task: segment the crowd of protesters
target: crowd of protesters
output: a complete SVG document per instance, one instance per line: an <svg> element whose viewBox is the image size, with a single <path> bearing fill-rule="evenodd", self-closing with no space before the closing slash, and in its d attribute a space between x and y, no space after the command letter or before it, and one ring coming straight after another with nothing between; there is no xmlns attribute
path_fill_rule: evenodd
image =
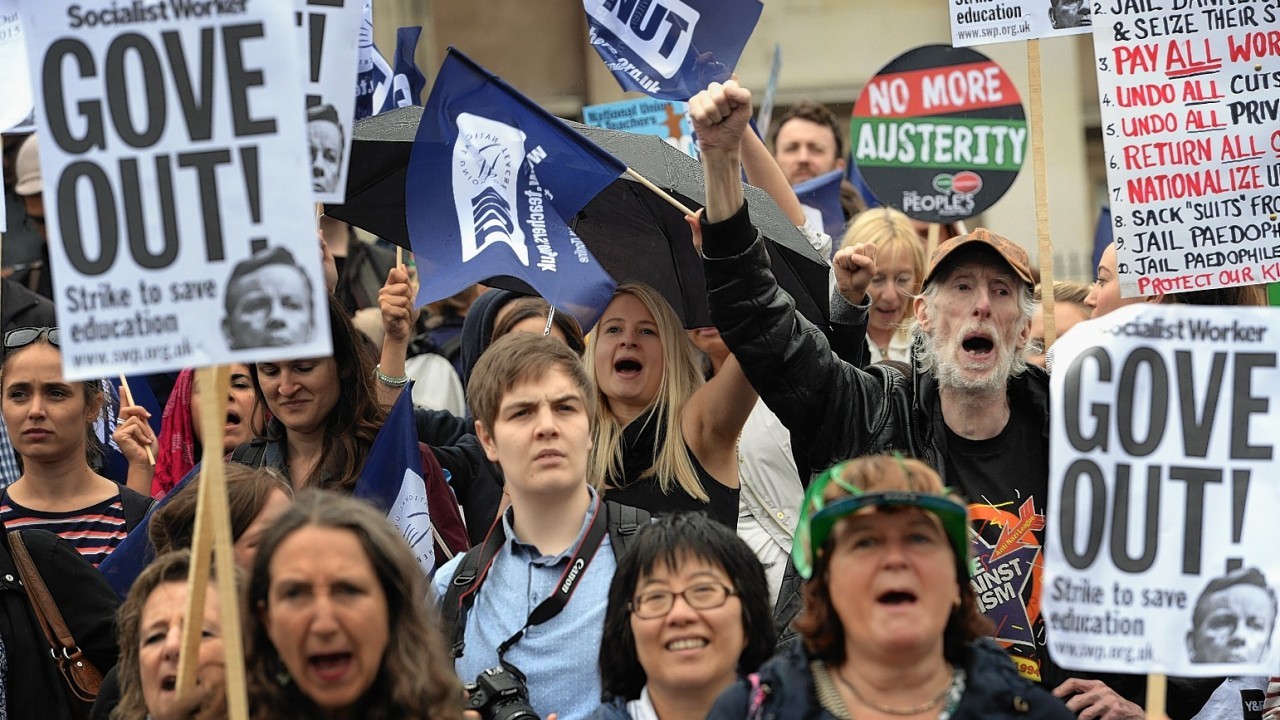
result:
<svg viewBox="0 0 1280 720"><path fill-rule="evenodd" d="M1050 348L1045 347L1040 287L1023 248L983 228L949 237L929 256L913 220L894 210L845 202L848 226L831 263L831 328L815 328L778 285L743 198L742 175L768 191L819 252L830 255L833 239L808 226L790 185L842 166L842 136L829 110L807 102L779 119L773 156L749 127L751 94L731 81L713 85L689 103L708 189L705 215L690 219L690 239L702 253L714 328L686 328L662 294L640 283L622 283L594 328L584 328L537 296L473 287L421 314L414 304L416 276L340 223L324 218L319 242L330 298L317 308L270 307L233 334L247 346L289 344L327 311L334 355L232 366L228 389L201 387L190 369L151 383L164 408L159 423L110 381L64 381L50 282L36 140L6 138L5 186L15 188L28 230L4 279L0 523L0 718L112 718L123 720L226 717L226 633L243 637L250 711L253 718L523 718L670 720L689 718L1143 718L1144 677L1076 673L1054 666L1038 626L1034 646L1001 647L970 586L971 532L982 532L964 498L1026 503L1044 517L1048 482ZM384 421L410 380L437 566L428 574L385 514L352 495ZM214 570L241 587L241 628L223 623L214 574L203 588L190 586L202 449L201 405L212 391L228 393L223 441L235 564ZM1124 300L1117 289L1115 249L1106 249L1093 286L1057 282L1051 290L1058 334L1127 303L1263 304L1258 287ZM1174 718L1237 717L1224 710L1241 678L1171 679L1169 713ZM113 588L96 569L141 526L149 561L125 588ZM53 661L29 573L40 574L76 643ZM192 690L179 687L183 628L200 621ZM291 258L262 256L243 272L302 273ZM1261 593L1246 572L1223 579L1222 592ZM71 665L106 676L77 694ZM187 616L190 592L205 593L203 616ZM305 314L289 331L271 313Z"/></svg>

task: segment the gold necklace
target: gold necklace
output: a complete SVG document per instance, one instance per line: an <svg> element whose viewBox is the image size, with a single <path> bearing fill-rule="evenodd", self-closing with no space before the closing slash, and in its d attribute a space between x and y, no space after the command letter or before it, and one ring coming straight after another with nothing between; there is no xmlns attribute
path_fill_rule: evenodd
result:
<svg viewBox="0 0 1280 720"><path fill-rule="evenodd" d="M930 700L922 704L907 708L897 708L876 703L862 696L850 681L844 677L842 669L837 669L835 673L836 677L853 695L858 701L876 711L886 714L900 716L909 716L919 714L937 707L947 698L956 682L956 675L953 670L951 681L944 687L940 693Z"/></svg>

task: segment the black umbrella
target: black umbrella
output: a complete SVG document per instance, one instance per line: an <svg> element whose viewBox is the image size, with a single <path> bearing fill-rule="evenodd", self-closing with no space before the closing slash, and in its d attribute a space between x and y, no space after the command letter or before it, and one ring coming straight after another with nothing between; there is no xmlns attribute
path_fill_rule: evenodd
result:
<svg viewBox="0 0 1280 720"><path fill-rule="evenodd" d="M681 212L637 182L624 176L596 196L570 223L600 263L618 282L639 281L652 285L666 297L688 327L711 326L701 265ZM355 125L345 204L326 207L326 213L411 250L404 211L413 200L405 195L406 169L422 108L411 106L361 120ZM771 242L767 243L774 272L781 286L795 298L798 310L818 325L826 326L828 314L828 265L766 193L748 185L744 188L752 221ZM566 123L691 208L703 207L705 195L700 163L659 138ZM528 291L522 282L496 277L486 283Z"/></svg>

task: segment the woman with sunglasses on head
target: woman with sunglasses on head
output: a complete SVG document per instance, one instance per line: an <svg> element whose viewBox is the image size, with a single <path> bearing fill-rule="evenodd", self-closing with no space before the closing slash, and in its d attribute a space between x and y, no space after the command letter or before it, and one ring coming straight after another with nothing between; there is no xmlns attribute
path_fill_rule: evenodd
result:
<svg viewBox="0 0 1280 720"><path fill-rule="evenodd" d="M620 558L611 584L604 623L604 636L612 639L601 647L599 667L606 703L596 714L597 720L703 720L718 696L740 676L755 671L774 651L775 636L764 570L749 547L730 530L702 513L674 513L641 528Z"/></svg>
<svg viewBox="0 0 1280 720"><path fill-rule="evenodd" d="M0 366L0 404L14 450L21 459L23 474L0 494L0 520L7 531L32 528L48 530L66 539L96 566L114 550L150 506L152 500L95 473L89 459L99 448L90 435L105 399L100 381L64 381L58 328L24 328L5 333L3 362Z"/></svg>
<svg viewBox="0 0 1280 720"><path fill-rule="evenodd" d="M933 720L1012 719L1071 720L1074 716L1059 699L1020 675L1009 656L989 639L991 623L978 612L970 582L967 506L944 487L937 473L920 461L880 454L841 463L817 478L807 491L792 557L805 580L803 613L794 623L803 640L765 664L758 675L734 685L716 702L708 717L714 720L768 717L784 720L816 718L913 718Z"/></svg>

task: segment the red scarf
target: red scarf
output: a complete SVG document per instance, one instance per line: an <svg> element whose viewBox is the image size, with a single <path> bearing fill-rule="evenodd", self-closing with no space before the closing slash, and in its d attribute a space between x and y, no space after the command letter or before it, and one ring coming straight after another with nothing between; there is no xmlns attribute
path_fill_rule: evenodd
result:
<svg viewBox="0 0 1280 720"><path fill-rule="evenodd" d="M180 372L164 409L158 441L159 449L151 491L152 498L160 499L169 493L195 465L195 448L196 438L193 426L191 408L194 377L194 370L189 368Z"/></svg>

